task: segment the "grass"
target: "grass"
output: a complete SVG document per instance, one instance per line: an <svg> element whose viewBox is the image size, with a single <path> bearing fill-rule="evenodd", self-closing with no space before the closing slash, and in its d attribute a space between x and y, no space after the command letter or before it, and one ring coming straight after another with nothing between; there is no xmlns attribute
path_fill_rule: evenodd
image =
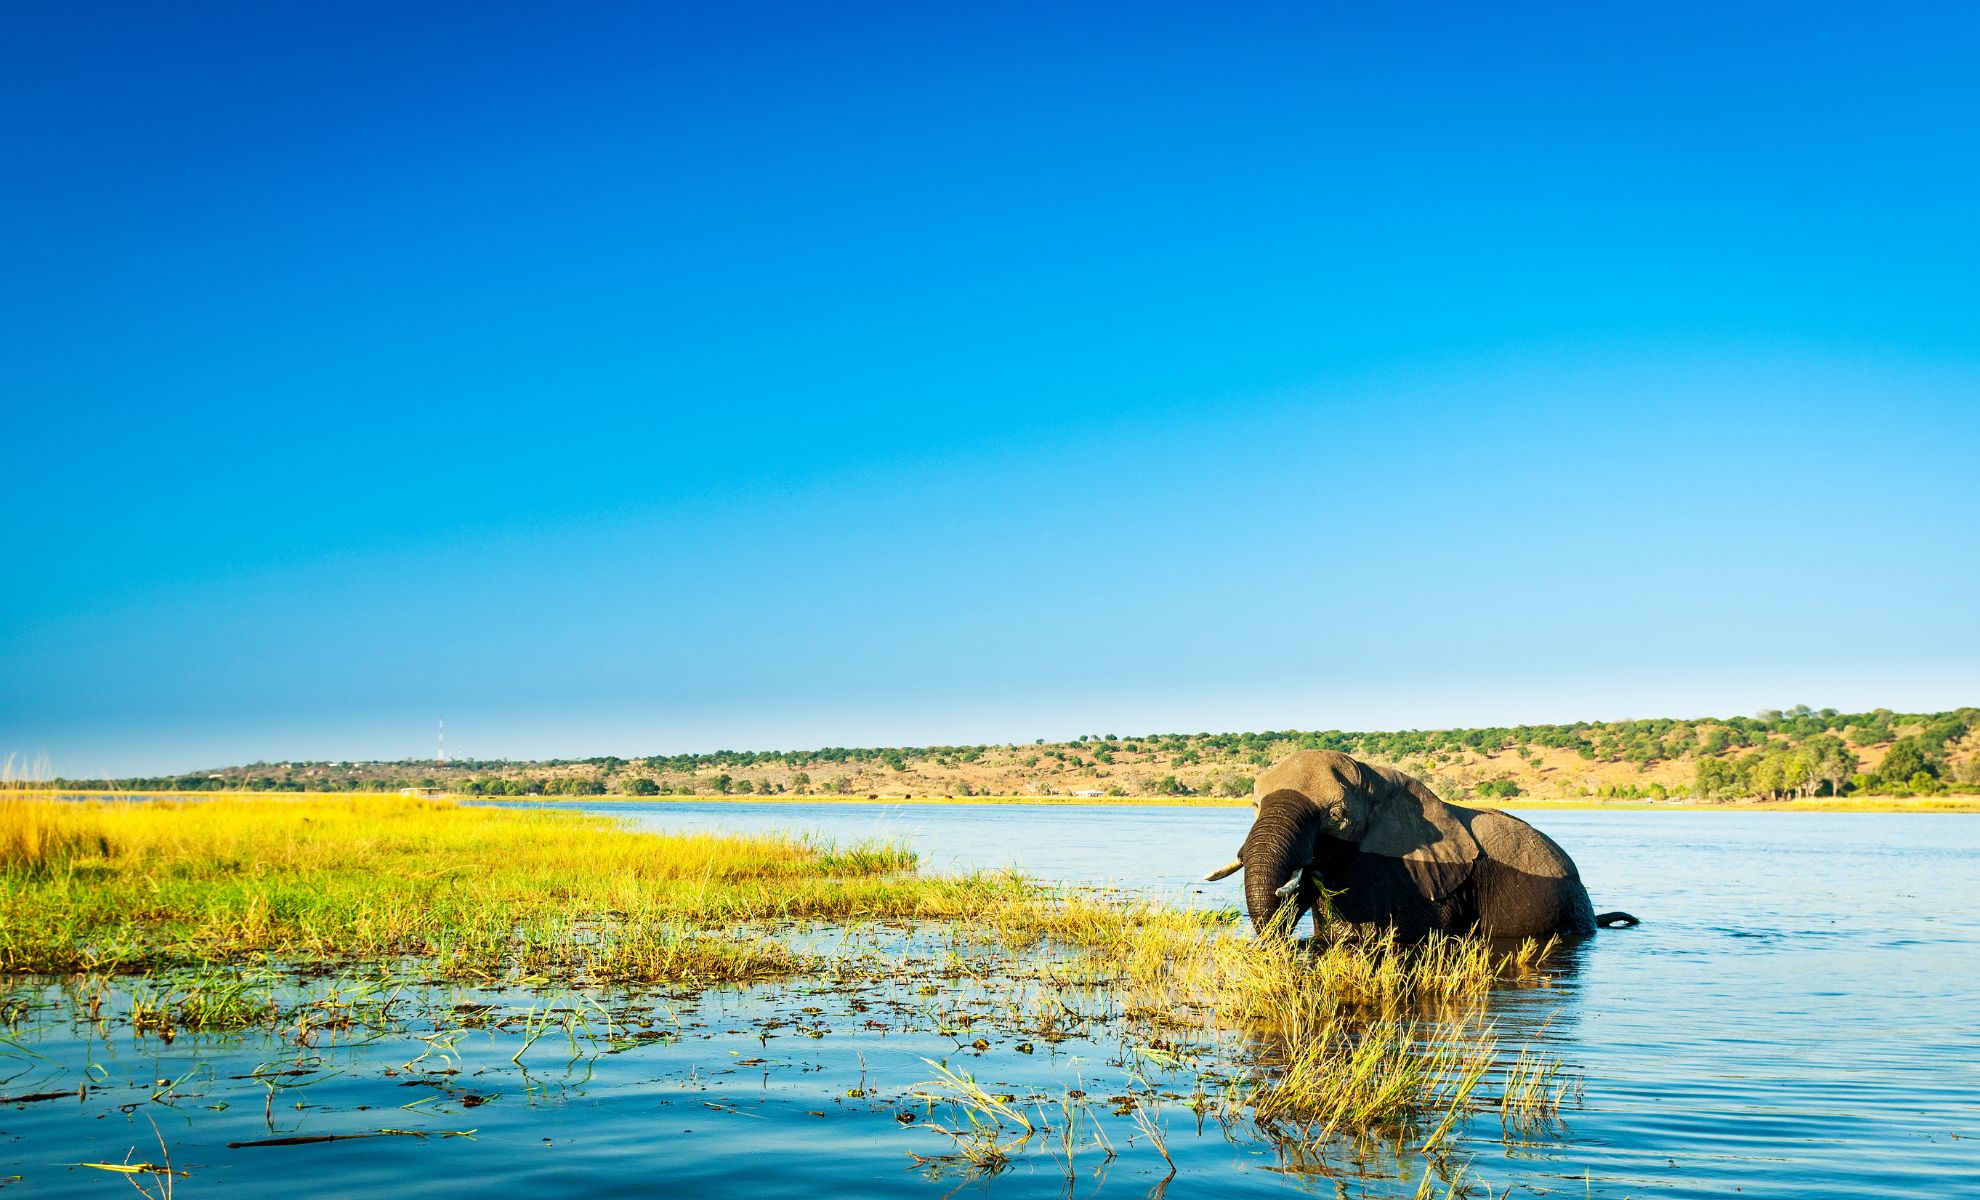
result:
<svg viewBox="0 0 1980 1200"><path fill-rule="evenodd" d="M1579 1095L1580 1081L1566 1078L1562 1064L1557 1060L1541 1057L1529 1047L1521 1050L1517 1058L1505 1066L1500 1091L1500 1110L1502 1126L1509 1133L1522 1133L1544 1130L1559 1117L1561 1109Z"/></svg>
<svg viewBox="0 0 1980 1200"><path fill-rule="evenodd" d="M993 1174L1003 1170L1013 1155L1022 1151L1044 1126L1043 1116L1036 1124L1012 1096L990 1093L971 1075L924 1058L924 1063L937 1074L935 1079L916 1086L913 1094L932 1105L945 1104L952 1115L947 1125L931 1119L923 1125L950 1138L955 1146L955 1153L978 1173ZM923 1156L914 1156L921 1162L931 1161ZM1068 1158L1074 1152L1068 1142Z"/></svg>
<svg viewBox="0 0 1980 1200"><path fill-rule="evenodd" d="M448 798L524 806L532 804L560 805L679 804L731 803L741 805L851 805L860 806L985 805L1221 807L1248 807L1252 802L1249 796L1171 795L1079 797L1067 794L1038 795L1014 794L962 796L918 793L906 794L820 794L792 792L771 794L737 793L634 795L617 793L585 795L476 796L450 793ZM315 792L234 790L210 791L179 791L156 789L134 793L164 799L235 799L280 797L292 800L344 800L356 795L398 795L394 793ZM89 789L61 789L60 795L82 799L119 799L130 793ZM49 792L45 784L34 784L30 790Z"/></svg>
<svg viewBox="0 0 1980 1200"><path fill-rule="evenodd" d="M1980 813L1980 794L1954 794L1904 797L1873 795L1778 800L1744 799L1725 801L1573 798L1547 799L1523 796L1502 800L1467 799L1463 803L1465 807L1549 810L1656 811L1700 812L1847 813L1907 814L1912 813Z"/></svg>
<svg viewBox="0 0 1980 1200"><path fill-rule="evenodd" d="M1056 898L1016 896L991 903L964 929L1014 947L1046 941L1076 949L1135 1005L1153 1012L1177 1013L1209 1010L1296 1037L1309 1027L1322 1027L1343 1010L1384 1015L1477 1002L1501 982L1539 979L1557 944L1551 940L1500 947L1479 939L1437 936L1417 945L1404 945L1391 933L1373 937L1334 936L1309 943L1251 937L1238 914L1194 912L1154 904L1074 895Z"/></svg>
<svg viewBox="0 0 1980 1200"><path fill-rule="evenodd" d="M1475 938L1437 937L1411 946L1390 933L1372 937L1336 936L1307 942L1252 938L1233 916L1189 913L1152 906L1073 900L1048 908L1036 904L1007 906L1006 937L1025 933L1078 946L1146 1031L1146 1041L1174 1044L1180 1035L1215 1038L1222 1029L1241 1028L1250 1037L1248 1084L1241 1103L1282 1139L1321 1144L1336 1135L1431 1129L1424 1147L1436 1147L1461 1117L1478 1106L1474 1094L1499 1061L1498 1046L1479 1016L1494 987L1544 982L1554 940L1499 947ZM1549 1090L1559 1065L1526 1052L1503 1072L1500 1103L1513 1127L1531 1127L1534 1114L1557 1110L1561 1096Z"/></svg>
<svg viewBox="0 0 1980 1200"><path fill-rule="evenodd" d="M209 1032L250 1028L276 1019L280 1013L270 987L272 981L256 973L206 971L138 991L131 999L131 1022L136 1032L156 1032L169 1042L179 1031Z"/></svg>
<svg viewBox="0 0 1980 1200"><path fill-rule="evenodd" d="M1146 902L1047 891L1010 876L920 877L912 853L886 845L840 848L792 838L642 833L569 810L476 807L393 796L287 798L244 796L182 801L63 800L16 791L0 794L0 973L144 976L130 994L130 1023L140 1034L293 1025L302 1039L386 1012L392 1002L359 995L282 1009L270 984L276 969L348 979L382 963L398 978L530 986L707 985L862 973L886 987L932 996L964 976L999 998L1005 1025L1047 1042L1117 1030L1126 1060L1198 1072L1199 1111L1250 1121L1278 1144L1309 1148L1380 1133L1437 1151L1466 1116L1497 1107L1507 1134L1544 1128L1569 1095L1557 1064L1525 1052L1507 1065L1480 1014L1494 987L1546 981L1551 943L1501 947L1457 937L1404 946L1392 936L1254 939L1236 912L1195 913ZM1103 1126L1065 1100L1056 1116L1035 1104L1029 1110L950 1067L938 1065L927 1098L943 1097L955 1119L938 1126L972 1170L995 1171L1020 1153L1114 1155ZM792 948L784 923L934 923L954 946L942 964L911 975L901 960L857 964ZM1167 1159L1155 1090L1144 1081L1122 1111ZM978 1012L931 1001L929 1018L964 1044Z"/></svg>
<svg viewBox="0 0 1980 1200"><path fill-rule="evenodd" d="M373 796L298 801L265 797L135 803L62 801L16 793L0 798L0 972L131 972L202 964L271 961L307 967L366 960L413 960L438 977L477 980L553 972L575 980L721 982L773 978L801 968L800 956L761 937L734 936L733 926L785 919L941 918L959 916L994 898L1020 895L1025 885L1009 877L921 878L910 853L884 845L839 849L786 838L634 833L608 820L563 813L462 807L449 802Z"/></svg>
<svg viewBox="0 0 1980 1200"><path fill-rule="evenodd" d="M1269 1125L1297 1125L1304 1140L1320 1141L1342 1131L1360 1133L1397 1129L1432 1116L1440 1119L1425 1147L1440 1143L1491 1066L1495 1047L1489 1038L1466 1026L1433 1032L1413 1022L1385 1018L1364 1025L1336 1018L1334 1024L1304 1033L1299 1041L1289 1044L1283 1062L1260 1083L1251 1102L1259 1122Z"/></svg>
<svg viewBox="0 0 1980 1200"><path fill-rule="evenodd" d="M0 789L0 869L12 874L33 877L44 876L89 853L108 853L108 838L96 814L76 805L52 803L47 797L26 792Z"/></svg>

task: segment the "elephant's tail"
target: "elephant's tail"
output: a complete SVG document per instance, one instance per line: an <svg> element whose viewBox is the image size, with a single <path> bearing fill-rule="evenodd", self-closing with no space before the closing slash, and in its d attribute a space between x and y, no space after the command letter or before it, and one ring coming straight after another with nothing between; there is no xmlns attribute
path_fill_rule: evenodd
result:
<svg viewBox="0 0 1980 1200"><path fill-rule="evenodd" d="M1602 928L1634 927L1640 924L1639 919L1626 912L1620 911L1613 911L1600 914L1595 917L1595 923Z"/></svg>

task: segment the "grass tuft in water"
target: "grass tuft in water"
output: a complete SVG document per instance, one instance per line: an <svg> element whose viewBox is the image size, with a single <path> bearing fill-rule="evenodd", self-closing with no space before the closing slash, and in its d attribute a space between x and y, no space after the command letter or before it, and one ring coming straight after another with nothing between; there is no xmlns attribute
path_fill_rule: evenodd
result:
<svg viewBox="0 0 1980 1200"><path fill-rule="evenodd" d="M179 1032L209 1032L238 1030L275 1022L280 1013L272 992L272 980L263 973L207 972L160 980L160 985L140 989L132 995L130 1016L133 1028L138 1032L155 1034L170 1042Z"/></svg>

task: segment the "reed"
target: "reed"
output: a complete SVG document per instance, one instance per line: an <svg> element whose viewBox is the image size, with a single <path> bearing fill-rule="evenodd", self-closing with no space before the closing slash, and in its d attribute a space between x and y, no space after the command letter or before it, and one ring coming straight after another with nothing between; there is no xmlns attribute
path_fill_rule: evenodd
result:
<svg viewBox="0 0 1980 1200"><path fill-rule="evenodd" d="M1012 877L924 879L912 873L913 854L893 846L832 847L791 838L635 833L611 821L563 812L461 807L451 802L372 796L297 801L269 798L147 802L71 801L15 792L0 812L0 971L42 973L125 972L224 962L274 961L293 966L410 958L437 976L488 981L514 969L553 969L571 979L745 981L787 974L803 966L800 956L748 936L709 936L706 931L781 919L952 918L1028 889Z"/></svg>
<svg viewBox="0 0 1980 1200"><path fill-rule="evenodd" d="M1207 1045L1222 1044L1242 1065L1236 1102L1281 1145L1322 1146L1337 1135L1415 1134L1425 1150L1440 1146L1464 1117L1486 1106L1501 1106L1511 1128L1560 1103L1550 1066L1525 1051L1511 1067L1494 1073L1502 1057L1481 1012L1494 987L1544 983L1554 940L1501 947L1479 939L1440 936L1409 944L1389 932L1370 936L1338 931L1311 941L1254 937L1234 913L1195 913L1151 904L1074 895L1055 898L1025 897L989 906L964 933L1027 955L1071 952L1085 981L1105 989L1144 1045L1159 1046L1193 1038ZM1037 1034L1049 1037L1047 994L1033 1005ZM1498 1097L1478 1095L1493 1077L1504 1083Z"/></svg>
<svg viewBox="0 0 1980 1200"><path fill-rule="evenodd" d="M36 876L63 870L80 857L91 854L108 855L112 850L107 834L100 821L79 806L59 803L46 795L0 787L0 872Z"/></svg>
<svg viewBox="0 0 1980 1200"><path fill-rule="evenodd" d="M1252 937L1235 912L1196 913L1147 902L1103 899L1082 895L1053 897L1025 894L988 902L962 931L1012 948L1049 944L1070 949L1143 1007L1190 1010L1203 1007L1296 1036L1305 1028L1322 1026L1343 1009L1369 1013L1389 1013L1473 1004L1502 983L1544 981L1547 962L1559 946L1553 939L1500 947L1481 939L1437 935L1418 943L1406 943L1390 932L1369 936L1342 934L1310 942Z"/></svg>
<svg viewBox="0 0 1980 1200"><path fill-rule="evenodd" d="M1339 1021L1291 1045L1287 1059L1258 1086L1251 1102L1258 1119L1265 1124L1296 1123L1309 1140L1321 1140L1339 1131L1360 1132L1400 1128L1430 1113L1445 1118L1432 1145L1449 1129L1449 1117L1464 1110L1491 1063L1494 1047L1490 1038L1468 1025L1438 1028L1385 1018L1362 1026Z"/></svg>
<svg viewBox="0 0 1980 1200"><path fill-rule="evenodd" d="M997 1174L1007 1166L1012 1156L1024 1150L1041 1129L1010 1095L989 1092L969 1073L959 1072L932 1060L922 1059L937 1077L916 1086L910 1093L928 1103L931 1113L939 1106L945 1106L950 1114L948 1125L930 1118L922 1126L951 1138L955 1155L978 1174ZM925 1164L936 1161L933 1156L913 1156Z"/></svg>
<svg viewBox="0 0 1980 1200"><path fill-rule="evenodd" d="M1560 1060L1543 1056L1530 1047L1523 1047L1516 1058L1505 1065L1501 1082L1499 1106L1502 1126L1508 1135L1544 1130L1559 1121L1562 1107L1579 1096L1580 1080L1568 1076Z"/></svg>

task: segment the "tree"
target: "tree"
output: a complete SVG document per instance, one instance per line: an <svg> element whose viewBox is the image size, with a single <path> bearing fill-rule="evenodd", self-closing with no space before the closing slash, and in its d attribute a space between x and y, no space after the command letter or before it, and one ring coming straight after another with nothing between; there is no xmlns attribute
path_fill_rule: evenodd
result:
<svg viewBox="0 0 1980 1200"><path fill-rule="evenodd" d="M1694 779L1694 792L1700 799L1713 800L1728 798L1736 792L1739 786L1738 771L1732 762L1719 758L1700 758L1696 765Z"/></svg>
<svg viewBox="0 0 1980 1200"><path fill-rule="evenodd" d="M1887 783L1908 783L1914 775L1922 772L1936 779L1938 774L1937 764L1931 761L1916 739L1908 737L1895 742L1878 768L1876 774L1880 781Z"/></svg>
<svg viewBox="0 0 1980 1200"><path fill-rule="evenodd" d="M1872 713L1852 720L1846 731L1853 742L1859 746L1869 746L1893 740L1895 736L1891 722L1895 714L1885 709L1878 709Z"/></svg>
<svg viewBox="0 0 1980 1200"><path fill-rule="evenodd" d="M1832 734L1824 734L1809 738L1802 749L1812 756L1812 776L1828 783L1830 796L1841 796L1847 780L1858 770L1859 760L1842 739Z"/></svg>
<svg viewBox="0 0 1980 1200"><path fill-rule="evenodd" d="M1783 750L1775 752L1777 762L1779 795L1804 794L1812 785L1813 774L1808 756L1797 752Z"/></svg>
<svg viewBox="0 0 1980 1200"><path fill-rule="evenodd" d="M1968 732L1967 721L1960 714L1951 714L1934 719L1916 735L1919 745L1930 755L1937 756L1945 753L1949 743L1956 742Z"/></svg>
<svg viewBox="0 0 1980 1200"><path fill-rule="evenodd" d="M631 780L626 786L626 794L640 796L650 796L659 794L660 789L657 783L650 778L642 777Z"/></svg>

